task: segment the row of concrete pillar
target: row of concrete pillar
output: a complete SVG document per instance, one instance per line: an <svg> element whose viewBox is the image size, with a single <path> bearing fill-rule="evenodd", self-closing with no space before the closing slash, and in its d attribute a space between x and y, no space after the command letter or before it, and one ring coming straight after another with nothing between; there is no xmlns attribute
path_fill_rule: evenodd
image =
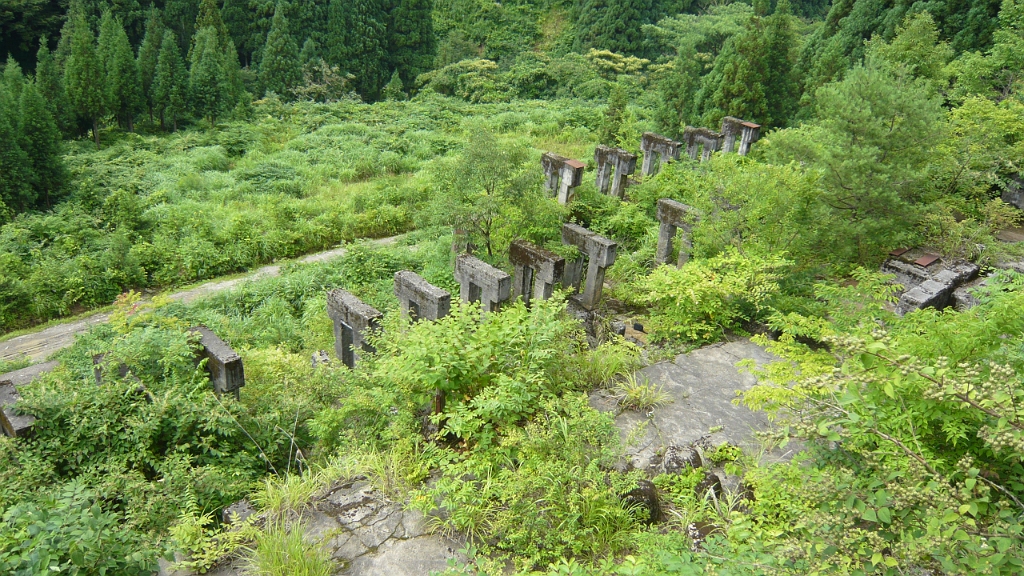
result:
<svg viewBox="0 0 1024 576"><path fill-rule="evenodd" d="M715 152L747 154L752 144L758 140L761 126L733 117L724 117L720 133L706 128L685 127L682 143L651 132L643 133L640 146L643 154L641 173L644 177L654 175L657 165L679 159L684 148L691 159L705 161ZM635 172L637 156L623 149L600 145L595 149L596 185L601 193L623 198L629 177ZM576 187L580 186L585 166L582 162L548 152L542 155L541 163L545 172L547 192L556 194L559 203L564 205L572 201Z"/></svg>

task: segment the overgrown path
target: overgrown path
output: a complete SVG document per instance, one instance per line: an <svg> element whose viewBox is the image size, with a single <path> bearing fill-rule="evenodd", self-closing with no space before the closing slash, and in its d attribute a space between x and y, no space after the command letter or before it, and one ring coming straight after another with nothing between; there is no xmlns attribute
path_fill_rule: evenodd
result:
<svg viewBox="0 0 1024 576"><path fill-rule="evenodd" d="M76 335L85 332L95 325L105 323L109 318L109 313L99 313L78 320L54 325L33 333L22 335L0 343L0 360L6 361L27 358L33 362L42 362L54 353L73 344ZM190 302L215 293L231 289L246 281L279 276L281 265L268 265L260 268L248 275L227 280L213 280L190 289L172 293L167 296L173 301ZM346 248L337 248L305 256L296 261L303 264L328 261L342 256L346 253ZM393 244L399 236L372 240L379 245Z"/></svg>

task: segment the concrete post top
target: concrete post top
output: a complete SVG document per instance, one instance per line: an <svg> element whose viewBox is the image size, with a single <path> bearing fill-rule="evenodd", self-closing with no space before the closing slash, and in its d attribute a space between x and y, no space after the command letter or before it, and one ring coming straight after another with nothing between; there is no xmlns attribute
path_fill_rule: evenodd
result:
<svg viewBox="0 0 1024 576"><path fill-rule="evenodd" d="M617 243L612 240L597 234L576 224L567 223L562 226L562 243L577 247L582 252L588 255L592 262L596 262L598 266L605 267L611 266L615 262Z"/></svg>
<svg viewBox="0 0 1024 576"><path fill-rule="evenodd" d="M535 245L525 240L520 239L512 242L509 248L509 261L516 266L525 266L560 276L563 272L565 264L564 258L551 251Z"/></svg>
<svg viewBox="0 0 1024 576"><path fill-rule="evenodd" d="M598 145L595 149L594 159L595 163L599 165L611 161L631 160L634 164L638 156L620 148Z"/></svg>
<svg viewBox="0 0 1024 576"><path fill-rule="evenodd" d="M570 159L566 157L550 152L546 152L542 154L541 163L546 173L551 173L559 171Z"/></svg>
<svg viewBox="0 0 1024 576"><path fill-rule="evenodd" d="M402 270L395 273L394 278L394 290L396 297L402 297L401 294L405 294L412 293L426 300L438 301L446 299L450 299L450 293L431 284L414 272Z"/></svg>
<svg viewBox="0 0 1024 576"><path fill-rule="evenodd" d="M571 179L569 186L574 187L579 186L582 180L582 176L585 168L585 164L577 160L571 159L566 159L562 166L563 173L568 172Z"/></svg>
<svg viewBox="0 0 1024 576"><path fill-rule="evenodd" d="M335 289L328 292L327 297L328 312L332 320L340 321L353 329L361 331L369 327L382 317L382 313L368 305L346 290L340 289Z"/></svg>
<svg viewBox="0 0 1024 576"><path fill-rule="evenodd" d="M688 227L696 216L696 212L692 207L667 198L658 199L657 208L657 218L659 222L672 225L678 227Z"/></svg>
<svg viewBox="0 0 1024 576"><path fill-rule="evenodd" d="M201 325L189 329L189 331L201 335L200 343L206 349L207 353L225 363L235 361L240 359L238 353L212 331L205 326Z"/></svg>
<svg viewBox="0 0 1024 576"><path fill-rule="evenodd" d="M511 279L509 274L499 269L494 267L471 255L467 254L462 254L457 257L455 265L455 277L459 282L469 281L479 286L492 285L497 285L503 282L510 283Z"/></svg>
<svg viewBox="0 0 1024 576"><path fill-rule="evenodd" d="M682 146L682 143L652 132L646 132L642 135L641 144L641 149L643 152L656 151L664 149L668 150Z"/></svg>

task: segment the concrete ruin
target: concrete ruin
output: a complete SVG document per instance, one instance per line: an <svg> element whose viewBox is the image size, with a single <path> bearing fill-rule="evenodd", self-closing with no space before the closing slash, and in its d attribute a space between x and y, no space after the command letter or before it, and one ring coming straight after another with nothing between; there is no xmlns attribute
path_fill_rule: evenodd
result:
<svg viewBox="0 0 1024 576"><path fill-rule="evenodd" d="M346 290L340 289L335 289L328 292L327 299L328 314L333 322L335 341L335 354L350 369L355 367L358 356L358 351L375 352L374 348L365 341L370 330L377 330L382 317L382 313L368 305Z"/></svg>
<svg viewBox="0 0 1024 576"><path fill-rule="evenodd" d="M512 299L522 297L525 304L529 305L531 299L547 300L552 296L554 285L561 282L565 268L565 260L561 256L524 240L515 240L509 247L509 259L514 267L514 272L512 288Z"/></svg>
<svg viewBox="0 0 1024 576"><path fill-rule="evenodd" d="M563 205L567 204L572 201L576 188L582 183L582 177L585 166L582 162L564 157L547 151L542 156L541 162L546 178L546 187L549 193L557 193L558 202Z"/></svg>
<svg viewBox="0 0 1024 576"><path fill-rule="evenodd" d="M641 142L641 150L643 154L643 161L641 171L642 176L646 177L654 174L654 156L657 155L659 159L659 163L662 164L679 159L682 150L683 144L655 133L647 132L642 135Z"/></svg>
<svg viewBox="0 0 1024 576"><path fill-rule="evenodd" d="M408 271L400 271L395 273L394 280L394 293L400 304L402 313L414 321L423 319L433 321L448 315L451 308L451 294L431 284L414 272Z"/></svg>
<svg viewBox="0 0 1024 576"><path fill-rule="evenodd" d="M698 159L702 162L709 160L712 154L722 148L724 140L723 135L706 128L695 128L687 126L684 132L683 139L686 146L687 155L694 160Z"/></svg>
<svg viewBox="0 0 1024 576"><path fill-rule="evenodd" d="M29 435L36 419L33 415L19 413L15 407L20 398L18 388L28 385L41 375L51 371L59 365L57 361L46 362L0 375L0 427L7 436L18 438Z"/></svg>
<svg viewBox="0 0 1024 576"><path fill-rule="evenodd" d="M691 207L670 199L662 198L657 202L657 218L660 223L659 235L655 259L657 265L666 264L671 256L673 240L678 229L682 230L680 247L677 262L677 267L681 267L688 261L692 248L692 241L691 237L692 227L691 221L693 217L694 211Z"/></svg>
<svg viewBox="0 0 1024 576"><path fill-rule="evenodd" d="M616 258L617 243L576 224L568 223L562 226L562 243L574 246L582 252L588 262L587 276L582 296L579 300L586 309L592 309L600 300L606 269L613 265ZM563 284L571 286L578 292L580 288L582 272L583 258L566 264Z"/></svg>
<svg viewBox="0 0 1024 576"><path fill-rule="evenodd" d="M197 360L207 359L206 367L209 372L214 391L218 396L229 392L238 398L240 388L245 385L243 364L240 355L225 342L205 326L190 327L190 331L200 335L200 349L197 354Z"/></svg>
<svg viewBox="0 0 1024 576"><path fill-rule="evenodd" d="M922 250L899 250L892 253L892 257L884 262L881 267L882 272L895 275L895 282L902 285L904 289L896 305L896 314L903 315L910 311L930 307L941 309L954 304L954 293L959 287L975 278L980 270L976 264L960 260L948 262L936 255L930 254Z"/></svg>
<svg viewBox="0 0 1024 576"><path fill-rule="evenodd" d="M479 302L484 313L498 311L501 304L509 300L511 295L512 278L506 273L468 254L462 254L457 257L454 274L455 279L460 285L460 299L465 303Z"/></svg>
<svg viewBox="0 0 1024 576"><path fill-rule="evenodd" d="M596 186L601 193L610 195L619 198L624 198L628 177L634 173L636 166L637 156L622 149L599 145L595 148L594 160L597 167Z"/></svg>
<svg viewBox="0 0 1024 576"><path fill-rule="evenodd" d="M760 131L760 125L749 122L730 116L726 116L722 121L721 133L725 137L721 148L724 153L731 153L735 150L739 155L744 156L749 152L751 145L759 139ZM737 147L737 138L739 138L739 143Z"/></svg>

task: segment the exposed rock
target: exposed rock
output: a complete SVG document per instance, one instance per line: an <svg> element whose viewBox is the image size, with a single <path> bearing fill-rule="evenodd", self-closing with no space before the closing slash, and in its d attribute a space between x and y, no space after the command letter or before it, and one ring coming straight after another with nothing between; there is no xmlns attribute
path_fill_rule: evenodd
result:
<svg viewBox="0 0 1024 576"><path fill-rule="evenodd" d="M703 461L698 450L692 447L681 447L674 445L670 445L666 450L665 454L662 460L662 472L672 474L678 474L692 468L697 469L703 467Z"/></svg>
<svg viewBox="0 0 1024 576"><path fill-rule="evenodd" d="M722 482L718 475L714 473L705 471L703 479L696 486L694 490L697 497L702 498L710 493L716 498L720 498L723 491Z"/></svg>
<svg viewBox="0 0 1024 576"><path fill-rule="evenodd" d="M640 480L635 488L622 496L622 500L628 506L637 506L641 512L641 519L647 524L652 524L661 520L661 509L660 500L656 486L652 482L645 480Z"/></svg>
<svg viewBox="0 0 1024 576"><path fill-rule="evenodd" d="M229 524L242 523L255 512L255 509L247 500L243 499L223 509L221 516L224 523Z"/></svg>
<svg viewBox="0 0 1024 576"><path fill-rule="evenodd" d="M902 315L912 310L930 307L941 309L953 304L953 293L958 287L974 278L980 269L977 265L964 261L946 261L940 258L927 265L920 264L928 261L925 252L918 250L910 250L886 261L881 268L882 272L896 275L896 282L905 287L896 306L896 312Z"/></svg>
<svg viewBox="0 0 1024 576"><path fill-rule="evenodd" d="M461 545L455 542L443 540L435 536L421 536L404 540L390 540L382 544L375 553L362 555L353 561L345 573L354 576L423 576L435 571L444 571L450 558L464 559L457 553Z"/></svg>

